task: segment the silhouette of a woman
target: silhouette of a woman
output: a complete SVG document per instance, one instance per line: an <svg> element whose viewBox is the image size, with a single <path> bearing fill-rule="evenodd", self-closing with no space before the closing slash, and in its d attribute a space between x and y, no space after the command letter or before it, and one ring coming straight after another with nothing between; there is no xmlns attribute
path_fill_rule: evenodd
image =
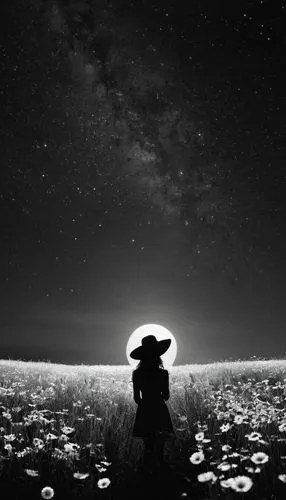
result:
<svg viewBox="0 0 286 500"><path fill-rule="evenodd" d="M148 335L143 338L140 346L135 349L130 353L130 357L141 361L132 374L134 402L138 405L132 435L134 437L139 437L143 438L145 447L143 460L144 468L151 470L154 465L159 466L162 462L165 442L168 435L174 434L173 427L168 408L165 402L169 399L169 375L168 370L164 369L162 359L159 357L166 352L171 343L171 339L157 341L156 337L152 335Z"/></svg>

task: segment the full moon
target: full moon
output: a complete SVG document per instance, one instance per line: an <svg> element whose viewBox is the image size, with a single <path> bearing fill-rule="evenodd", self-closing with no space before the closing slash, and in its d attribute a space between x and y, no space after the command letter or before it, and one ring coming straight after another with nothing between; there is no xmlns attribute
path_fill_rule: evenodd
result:
<svg viewBox="0 0 286 500"><path fill-rule="evenodd" d="M138 364L140 360L135 360L130 357L130 354L132 350L140 346L142 338L148 335L154 335L158 341L166 339L171 339L171 344L167 351L161 356L163 363L165 368L171 367L175 360L177 353L177 344L174 336L169 330L162 326L155 324L146 324L136 329L131 335L127 343L126 350L126 355L129 363L134 369Z"/></svg>

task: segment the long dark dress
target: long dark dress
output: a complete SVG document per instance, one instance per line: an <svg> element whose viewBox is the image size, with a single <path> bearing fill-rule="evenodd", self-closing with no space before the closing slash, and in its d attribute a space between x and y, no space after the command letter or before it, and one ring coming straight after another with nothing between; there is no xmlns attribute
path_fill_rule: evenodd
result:
<svg viewBox="0 0 286 500"><path fill-rule="evenodd" d="M150 437L162 433L165 435L174 434L174 431L168 408L165 402L169 397L169 376L168 371L163 369L153 370L149 372L145 372L139 369L133 371L132 380L133 380L134 400L138 405L135 418L132 435L134 437ZM140 391L142 396L140 398Z"/></svg>

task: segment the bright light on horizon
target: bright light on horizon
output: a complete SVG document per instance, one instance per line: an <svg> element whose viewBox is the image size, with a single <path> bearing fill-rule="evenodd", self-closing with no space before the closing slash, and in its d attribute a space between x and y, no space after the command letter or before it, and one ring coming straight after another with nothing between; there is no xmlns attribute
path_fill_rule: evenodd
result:
<svg viewBox="0 0 286 500"><path fill-rule="evenodd" d="M128 361L132 368L135 368L138 364L140 360L135 360L130 357L130 354L132 350L140 346L142 338L148 335L154 335L158 341L166 339L171 339L171 344L167 351L161 356L163 363L165 368L171 367L175 360L177 353L177 344L174 335L166 328L160 325L156 324L145 324L135 330L131 335L127 343L126 350L126 354Z"/></svg>

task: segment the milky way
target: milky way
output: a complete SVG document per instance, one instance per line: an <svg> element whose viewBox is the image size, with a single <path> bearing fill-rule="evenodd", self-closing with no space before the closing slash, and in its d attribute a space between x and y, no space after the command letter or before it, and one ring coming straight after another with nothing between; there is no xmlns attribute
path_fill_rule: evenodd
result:
<svg viewBox="0 0 286 500"><path fill-rule="evenodd" d="M192 294L202 315L222 299L211 291L214 282L224 296L236 303L246 302L275 316L281 305L285 283L285 147L283 57L285 46L285 8L281 2L243 2L236 6L223 2L215 10L208 0L175 9L171 2L67 2L28 2L27 8L13 9L7 4L4 10L7 17L6 30L2 32L1 50L3 70L0 89L4 112L0 120L3 157L1 190L2 218L2 286L11 307L15 296L23 308L46 318L60 315L61 304L69 310L75 297L88 308L94 297L100 297L102 287L110 297L122 285L122 295L126 303L141 289L139 300L150 304L157 288L171 294L180 305ZM199 300L199 289L207 296ZM25 306L24 295L31 301ZM209 305L203 310L204 300Z"/></svg>
<svg viewBox="0 0 286 500"><path fill-rule="evenodd" d="M214 182L218 191L227 175L221 162L210 155L204 132L191 117L191 104L186 92L175 74L175 64L171 53L168 57L151 42L144 51L134 43L129 46L127 40L131 29L145 38L143 27L137 29L133 21L116 25L116 36L113 29L106 30L106 23L97 30L97 44L91 36L86 43L81 42L80 14L77 18L79 25L73 25L73 51L67 41L70 32L64 18L64 11L53 5L51 24L58 37L57 43L62 47L63 56L68 52L72 76L80 84L67 103L67 115L78 122L81 140L84 145L83 162L92 164L93 178L96 171L101 178L96 180L96 196L100 191L100 184L114 190L118 197L117 206L136 198L136 202L142 202L145 210L155 207L163 213L162 221L168 224L179 222L182 227L188 227L198 221L214 222L218 199L208 201L208 194L213 191ZM75 186L80 195L87 196L94 190L88 180L84 188L84 166L81 171L81 186ZM179 88L185 96L185 106L180 106L176 97ZM224 211L231 207L231 199L218 200ZM105 53L98 56L97 48L105 42ZM120 31L123 35L124 44L120 46ZM123 67L125 72L124 78L118 74ZM200 251L196 240L195 253ZM202 192L206 199L201 203ZM74 156L74 142L71 150ZM190 196L193 202L190 208Z"/></svg>

